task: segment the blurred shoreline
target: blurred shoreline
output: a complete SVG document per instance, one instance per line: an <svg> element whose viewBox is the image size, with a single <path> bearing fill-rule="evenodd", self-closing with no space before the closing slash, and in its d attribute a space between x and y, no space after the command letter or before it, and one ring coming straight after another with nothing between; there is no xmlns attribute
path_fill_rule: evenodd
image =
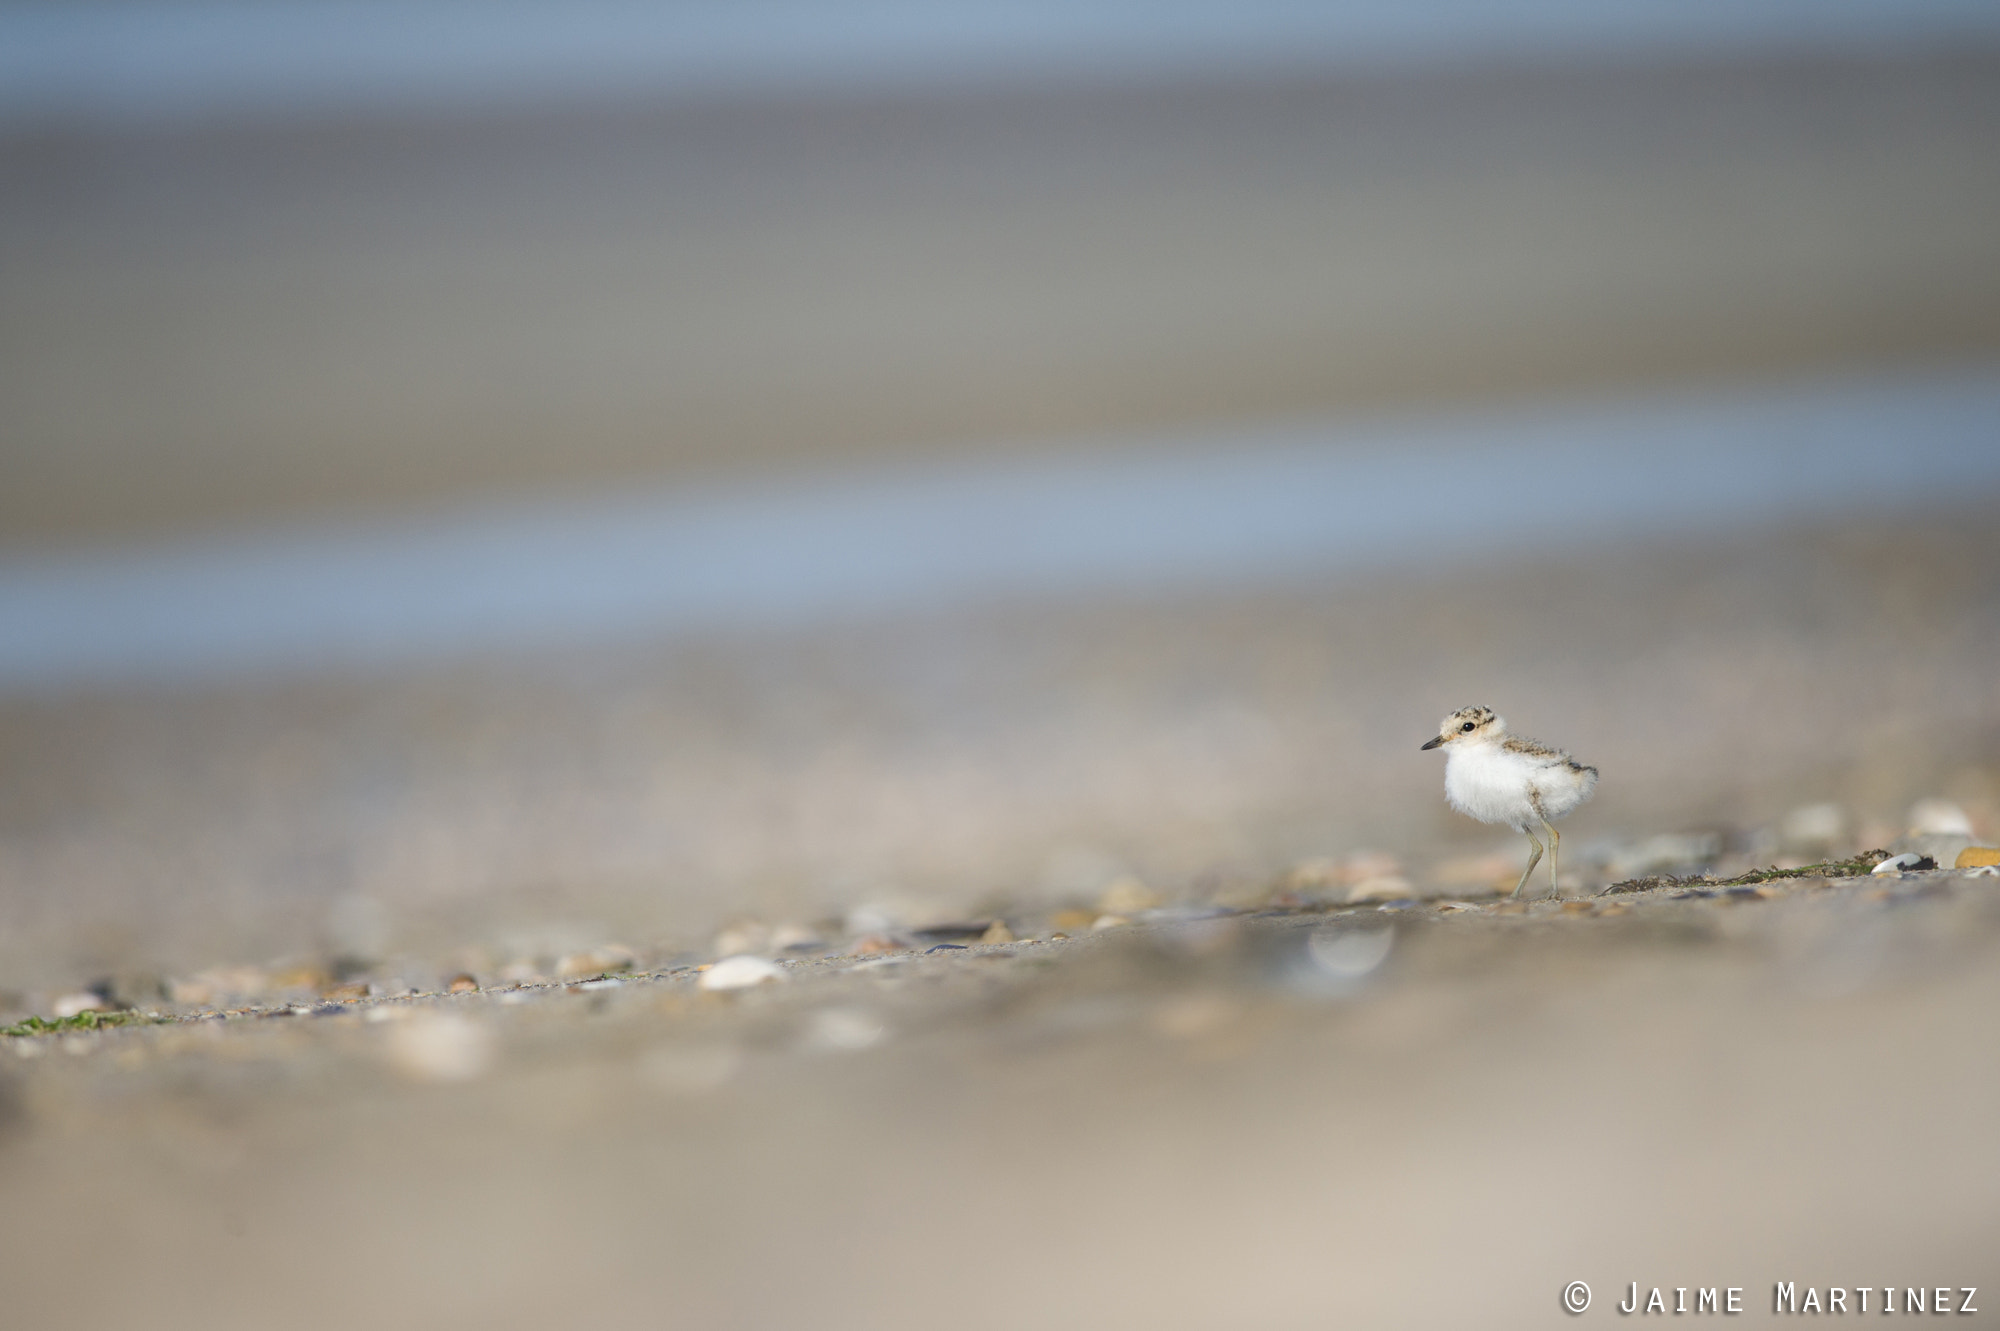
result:
<svg viewBox="0 0 2000 1331"><path fill-rule="evenodd" d="M796 0L681 0L668 6L589 0L562 6L471 7L449 0L288 0L281 4L159 0L140 6L102 0L11 0L0 8L0 120L98 124L300 119L379 109L398 115L612 101L902 94L1221 77L1264 80L1556 62L1573 65L1881 53L1930 55L2000 42L2000 23L1989 7L1967 0L1767 0L1738 6L1669 0L1508 0L1483 5L1367 0L1308 6L1260 0L1223 6L1183 2L1135 6L1112 0L987 0L800 3Z"/></svg>
<svg viewBox="0 0 2000 1331"><path fill-rule="evenodd" d="M2000 56L1977 48L1948 55L1872 54L1692 63L972 92L961 96L785 100L160 132L29 134L0 142L0 549L27 552L340 515L423 514L445 503L798 473L960 451L976 456L1066 448L1076 439L1149 440L1316 415L1352 416L1989 359L2000 341Z"/></svg>
<svg viewBox="0 0 2000 1331"><path fill-rule="evenodd" d="M1991 366L1957 372L1866 376L1380 421L1368 427L1332 420L1198 437L1073 447L1065 456L950 459L752 484L631 490L615 499L472 506L419 520L325 523L217 538L158 542L79 556L0 560L0 693L187 684L432 667L457 659L610 650L719 633L800 630L935 611L1194 592L1211 597L1557 552L1572 560L1657 535L1724 534L1749 515L1767 522L1897 511L1931 496L2000 493L2000 453L1991 446L2000 382Z"/></svg>

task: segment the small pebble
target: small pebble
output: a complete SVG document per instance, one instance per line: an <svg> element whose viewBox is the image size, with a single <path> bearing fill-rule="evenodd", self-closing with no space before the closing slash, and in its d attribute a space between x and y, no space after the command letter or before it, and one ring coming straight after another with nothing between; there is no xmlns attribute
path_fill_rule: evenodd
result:
<svg viewBox="0 0 2000 1331"><path fill-rule="evenodd" d="M733 955L754 952L771 945L771 933L764 926L754 923L739 923L726 928L716 936L712 944L714 951L723 955Z"/></svg>
<svg viewBox="0 0 2000 1331"><path fill-rule="evenodd" d="M169 980L166 985L169 995L175 1002L196 1005L206 1005L220 1002L226 996L255 999L265 993L271 985L271 980L262 970L254 967L233 967L206 971L188 980Z"/></svg>
<svg viewBox="0 0 2000 1331"><path fill-rule="evenodd" d="M979 941L983 944L992 945L1016 942L1016 936L1003 919L995 919L981 935Z"/></svg>
<svg viewBox="0 0 2000 1331"><path fill-rule="evenodd" d="M779 925L772 931L769 945L774 951L811 950L823 946L823 941L816 931L801 925ZM739 947L728 949L718 949L727 952L745 952L751 949Z"/></svg>
<svg viewBox="0 0 2000 1331"><path fill-rule="evenodd" d="M868 935L858 939L852 949L853 954L865 956L874 956L888 953L908 950L904 945L892 938L882 935Z"/></svg>
<svg viewBox="0 0 2000 1331"><path fill-rule="evenodd" d="M452 976L447 985L447 992L454 994L473 992L477 992L480 986L475 977L465 972Z"/></svg>
<svg viewBox="0 0 2000 1331"><path fill-rule="evenodd" d="M1105 914L1097 917L1090 926L1092 932L1124 926L1129 924L1130 920L1123 916L1111 914Z"/></svg>
<svg viewBox="0 0 2000 1331"><path fill-rule="evenodd" d="M1117 879L1107 886L1099 899L1098 908L1101 915L1118 916L1129 916L1160 906L1160 898L1137 877L1126 876Z"/></svg>
<svg viewBox="0 0 2000 1331"><path fill-rule="evenodd" d="M1323 857L1317 857L1296 863L1284 876L1282 882L1285 889L1295 892L1316 889L1323 889L1341 880L1341 867L1334 859Z"/></svg>
<svg viewBox="0 0 2000 1331"><path fill-rule="evenodd" d="M346 1002L366 998L370 993L370 986L367 982L357 981L332 986L322 992L322 999L334 1002Z"/></svg>
<svg viewBox="0 0 2000 1331"><path fill-rule="evenodd" d="M1395 855L1380 851L1362 850L1351 853L1335 866L1333 881L1340 885L1351 886L1374 879L1403 877L1404 873L1401 862ZM1294 879L1294 886L1305 886L1304 881Z"/></svg>
<svg viewBox="0 0 2000 1331"><path fill-rule="evenodd" d="M589 950L564 956L558 961L558 976L564 980L590 978L609 972L631 970L636 962L636 954L629 948L615 944L607 944Z"/></svg>
<svg viewBox="0 0 2000 1331"><path fill-rule="evenodd" d="M1915 872L1936 869L1936 861L1930 857L1917 852L1905 852L1883 861L1875 866L1871 873L1878 875L1903 872Z"/></svg>
<svg viewBox="0 0 2000 1331"><path fill-rule="evenodd" d="M567 986L574 991L597 991L621 987L625 982L621 979L614 977L604 977L597 979L577 983Z"/></svg>
<svg viewBox="0 0 2000 1331"><path fill-rule="evenodd" d="M2000 848L1977 846L1970 846L1961 851L1956 858L1954 867L1962 869L1986 866L2000 866Z"/></svg>
<svg viewBox="0 0 2000 1331"><path fill-rule="evenodd" d="M100 1012L110 1010L110 1005L102 995L87 990L61 996L54 1000L51 1010L56 1019L65 1019L78 1016L86 1012Z"/></svg>
<svg viewBox="0 0 2000 1331"><path fill-rule="evenodd" d="M333 983L333 977L322 967L313 963L305 963L275 973L271 978L272 987L283 989L307 989L317 992Z"/></svg>
<svg viewBox="0 0 2000 1331"><path fill-rule="evenodd" d="M747 988L769 981L781 980L784 976L783 969L767 959L751 955L738 955L719 961L702 973L698 986L705 991L723 991Z"/></svg>
<svg viewBox="0 0 2000 1331"><path fill-rule="evenodd" d="M1410 881L1399 874L1389 874L1362 879L1351 887L1345 898L1346 903L1355 904L1370 901L1393 901L1409 898L1412 888Z"/></svg>
<svg viewBox="0 0 2000 1331"><path fill-rule="evenodd" d="M953 943L938 943L925 950L928 955L942 952L969 950L965 945Z"/></svg>

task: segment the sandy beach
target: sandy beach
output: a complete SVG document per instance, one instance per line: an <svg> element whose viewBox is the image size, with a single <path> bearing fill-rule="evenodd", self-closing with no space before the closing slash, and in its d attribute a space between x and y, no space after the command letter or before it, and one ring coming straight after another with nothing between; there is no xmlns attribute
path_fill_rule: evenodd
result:
<svg viewBox="0 0 2000 1331"><path fill-rule="evenodd" d="M1913 800L1948 799L1989 836L1998 815L1995 530L1983 511L1941 510L1553 564L1248 598L1078 608L355 684L8 706L8 1019L56 1012L92 981L148 1024L0 1039L0 1170L12 1305L38 1327L394 1324L470 1316L500 1327L574 1320L720 1325L1216 1326L1558 1324L1566 1284L1588 1281L1603 1319L1629 1284L1741 1287L1747 1318L1769 1317L1774 1285L1986 1286L1994 1275L1996 1078L1983 1050L2000 930L2000 887L1953 871L1590 895L1621 873L1720 874L1900 842ZM1445 811L1423 736L1473 686L1604 769L1604 794L1567 825L1563 904L1501 902L1524 848ZM774 960L778 978L743 989L704 990L704 968L741 953Z"/></svg>
<svg viewBox="0 0 2000 1331"><path fill-rule="evenodd" d="M1624 1300L1738 1299L1746 1322L1791 1317L1783 1299L1932 1317L1940 1288L2000 1308L1999 879L1956 858L2000 843L2000 538L1990 443L2000 315L2000 68L1988 45L1942 43L1332 71L357 111L315 117L0 124L0 1324L40 1330L402 1326L1521 1327L1613 1322ZM1473 703L1599 767L1601 788L1563 827L1561 879L1510 901L1526 842L1446 808L1437 718Z"/></svg>

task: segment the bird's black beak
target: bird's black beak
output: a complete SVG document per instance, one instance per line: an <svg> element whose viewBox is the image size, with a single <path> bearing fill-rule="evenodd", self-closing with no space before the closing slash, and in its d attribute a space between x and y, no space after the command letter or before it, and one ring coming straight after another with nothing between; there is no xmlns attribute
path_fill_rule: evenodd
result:
<svg viewBox="0 0 2000 1331"><path fill-rule="evenodd" d="M1437 736L1420 746L1420 750L1429 750L1439 747L1444 741L1444 736Z"/></svg>

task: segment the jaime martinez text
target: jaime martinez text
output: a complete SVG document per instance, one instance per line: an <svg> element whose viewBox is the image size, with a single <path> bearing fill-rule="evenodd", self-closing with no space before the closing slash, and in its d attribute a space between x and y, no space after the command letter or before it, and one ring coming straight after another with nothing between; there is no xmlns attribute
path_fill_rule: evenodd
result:
<svg viewBox="0 0 2000 1331"><path fill-rule="evenodd" d="M1774 1313L1811 1314L1977 1314L1977 1287L1922 1286L1851 1287L1799 1285L1795 1282L1775 1282L1770 1305ZM1742 1287L1654 1287L1643 1289L1633 1281L1617 1306L1620 1314L1740 1314L1744 1309ZM1567 1305L1577 1312L1576 1301L1566 1295Z"/></svg>

